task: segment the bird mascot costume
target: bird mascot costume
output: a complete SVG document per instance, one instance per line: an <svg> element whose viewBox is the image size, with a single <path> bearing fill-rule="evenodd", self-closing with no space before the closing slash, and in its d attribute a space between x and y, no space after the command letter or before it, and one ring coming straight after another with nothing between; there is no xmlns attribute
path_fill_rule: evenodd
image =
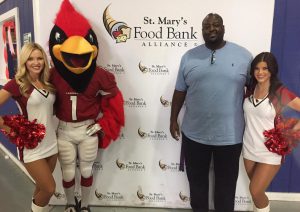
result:
<svg viewBox="0 0 300 212"><path fill-rule="evenodd" d="M55 105L56 115L59 120L57 135L58 139L59 159L62 170L63 181L63 185L67 201L65 212L90 212L89 204L93 177L92 166L97 156L98 148L106 148L112 140L116 140L120 133L121 127L124 126L124 117L123 98L121 93L117 86L114 75L96 65L96 59L99 52L97 38L87 19L74 9L69 0L64 0L56 17L49 39L49 50L54 67L51 74L51 81L56 88L56 101ZM75 172L78 160L81 177L81 199L79 203L74 195L75 185Z"/></svg>

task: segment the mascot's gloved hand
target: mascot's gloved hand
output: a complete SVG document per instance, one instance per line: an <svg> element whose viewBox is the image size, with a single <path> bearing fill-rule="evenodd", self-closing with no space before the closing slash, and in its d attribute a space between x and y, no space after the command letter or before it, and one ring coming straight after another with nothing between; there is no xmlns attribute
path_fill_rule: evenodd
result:
<svg viewBox="0 0 300 212"><path fill-rule="evenodd" d="M86 134L89 136L91 136L97 133L102 129L100 125L97 123L93 124L92 124L88 126L86 130Z"/></svg>

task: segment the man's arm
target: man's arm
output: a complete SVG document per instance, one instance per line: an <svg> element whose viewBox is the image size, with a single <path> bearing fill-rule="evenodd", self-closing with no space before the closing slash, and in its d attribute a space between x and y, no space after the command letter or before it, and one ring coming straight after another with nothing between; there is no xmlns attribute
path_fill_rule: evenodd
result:
<svg viewBox="0 0 300 212"><path fill-rule="evenodd" d="M179 113L181 109L185 99L186 95L186 91L182 91L174 90L172 101L171 111L170 124L170 132L173 138L177 140L179 140L180 135L180 131L179 126L177 121Z"/></svg>

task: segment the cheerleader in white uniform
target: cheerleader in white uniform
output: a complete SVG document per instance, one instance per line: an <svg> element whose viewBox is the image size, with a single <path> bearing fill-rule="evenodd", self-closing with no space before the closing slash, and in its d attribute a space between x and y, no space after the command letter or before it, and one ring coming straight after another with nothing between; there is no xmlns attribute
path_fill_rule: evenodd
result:
<svg viewBox="0 0 300 212"><path fill-rule="evenodd" d="M286 105L295 110L300 111L300 99L285 87L281 83L277 76L278 70L278 65L275 56L268 52L263 52L255 57L251 64L251 73L252 82L247 91L246 97L244 101L245 130L243 140L244 144L242 153L244 158L244 163L247 174L250 180L249 188L254 204L254 211L261 212L270 212L269 200L265 193L266 190L274 177L280 168L282 156L276 153L270 152L264 143L266 139L262 133L266 130L274 129L274 120L276 115L280 113ZM294 130L299 129L299 122L295 125Z"/></svg>
<svg viewBox="0 0 300 212"><path fill-rule="evenodd" d="M57 159L57 151L58 153L56 134L54 126L53 113L53 104L55 100L54 88L49 82L49 68L46 54L40 45L34 43L24 44L20 54L20 65L16 74L15 79L10 80L0 91L0 106L11 97L16 100L23 115L31 121L36 119L38 124L43 124L47 130L44 139L33 149L19 149L19 156L29 174L35 180L36 186L33 196L32 207L31 206L33 212L44 212L48 211L47 207L49 201L55 190L55 182L52 173L55 167ZM0 128L8 132L11 130L5 123L2 117L0 117Z"/></svg>

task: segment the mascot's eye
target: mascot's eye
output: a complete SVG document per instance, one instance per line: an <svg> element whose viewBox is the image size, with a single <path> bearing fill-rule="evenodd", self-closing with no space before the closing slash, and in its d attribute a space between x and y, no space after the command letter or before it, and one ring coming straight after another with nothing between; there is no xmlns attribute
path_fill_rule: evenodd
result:
<svg viewBox="0 0 300 212"><path fill-rule="evenodd" d="M94 41L93 37L90 33L89 38L90 42L93 43Z"/></svg>
<svg viewBox="0 0 300 212"><path fill-rule="evenodd" d="M94 45L98 47L97 37L94 32L94 31L90 29L87 34L86 34L84 38L92 45Z"/></svg>
<svg viewBox="0 0 300 212"><path fill-rule="evenodd" d="M55 40L60 43L61 41L61 36L59 32L56 32L55 35Z"/></svg>

